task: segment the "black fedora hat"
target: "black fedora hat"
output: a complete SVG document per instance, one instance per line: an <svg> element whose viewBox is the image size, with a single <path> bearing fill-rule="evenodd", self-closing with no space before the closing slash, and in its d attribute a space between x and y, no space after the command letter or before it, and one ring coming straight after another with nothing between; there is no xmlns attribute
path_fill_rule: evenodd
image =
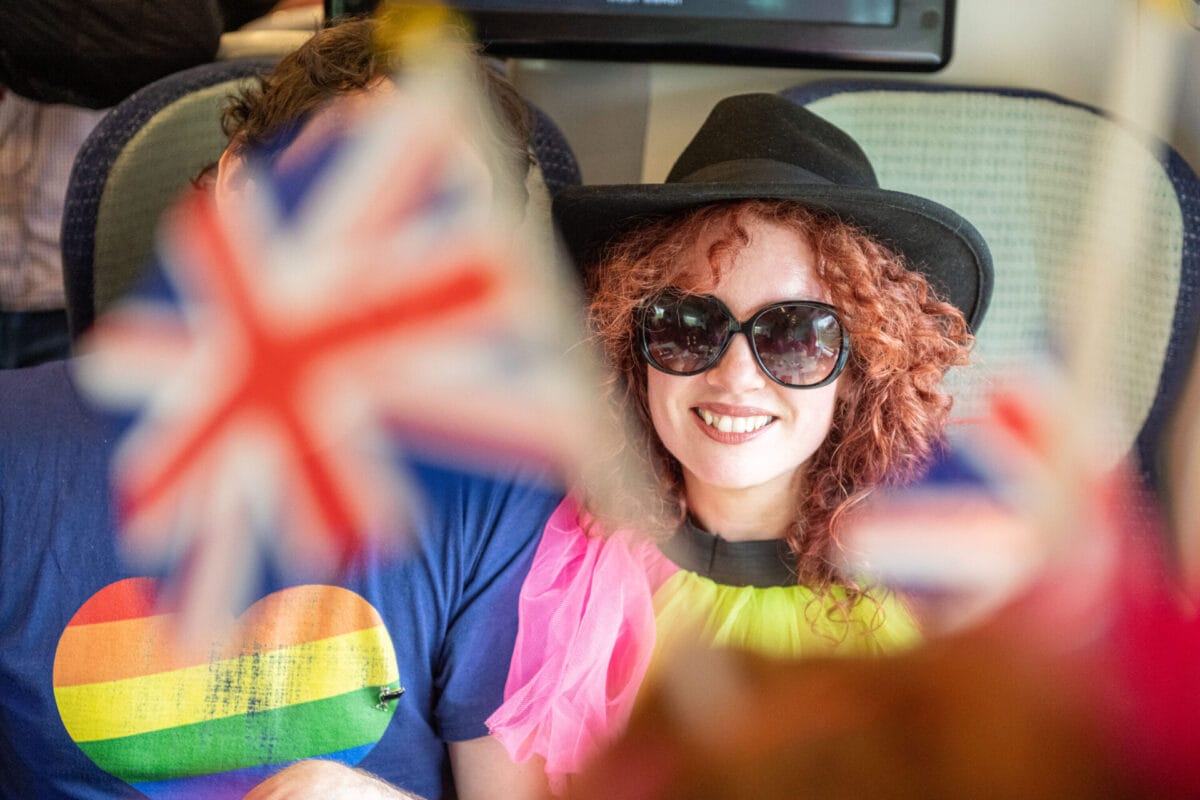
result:
<svg viewBox="0 0 1200 800"><path fill-rule="evenodd" d="M906 258L910 267L923 273L938 293L959 308L975 330L986 312L992 289L992 260L984 239L970 223L949 208L915 195L881 189L866 154L849 135L814 113L780 95L759 93L733 96L719 102L673 166L664 184L567 186L554 197L553 213L566 243L580 267L586 269L600 258L604 245L639 222L715 202L754 198L794 200L830 212L857 226Z"/></svg>

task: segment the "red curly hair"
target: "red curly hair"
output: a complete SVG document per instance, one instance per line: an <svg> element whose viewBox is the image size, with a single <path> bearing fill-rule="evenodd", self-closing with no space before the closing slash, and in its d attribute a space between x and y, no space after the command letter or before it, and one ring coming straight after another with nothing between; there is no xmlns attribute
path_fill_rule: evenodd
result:
<svg viewBox="0 0 1200 800"><path fill-rule="evenodd" d="M833 422L827 438L805 465L804 495L798 498L786 537L794 554L800 583L818 588L850 583L838 569L838 532L848 512L876 487L918 478L940 444L953 399L939 387L948 368L968 363L973 338L960 310L936 296L923 275L908 268L903 259L855 227L830 214L787 200L750 200L710 205L638 226L608 248L599 267L590 273L590 317L595 332L614 370L609 388L636 414L642 440L634 445L644 451L680 520L686 513L681 466L659 441L648 413L647 368L637 345L634 317L640 305L669 286L696 293L713 289L730 254L750 241L744 222L749 217L792 228L810 239L816 258L815 270L826 286L850 337L850 353ZM690 263L684 256L701 234L718 233L707 254L712 280L706 287L682 282Z"/></svg>

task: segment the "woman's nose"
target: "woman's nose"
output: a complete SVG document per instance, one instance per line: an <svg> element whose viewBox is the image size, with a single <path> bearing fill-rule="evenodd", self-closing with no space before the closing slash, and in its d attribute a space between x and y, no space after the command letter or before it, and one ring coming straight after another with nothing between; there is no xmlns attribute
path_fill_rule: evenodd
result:
<svg viewBox="0 0 1200 800"><path fill-rule="evenodd" d="M762 372L754 356L747 336L735 334L719 361L705 374L710 385L734 393L747 392L763 387L768 379Z"/></svg>

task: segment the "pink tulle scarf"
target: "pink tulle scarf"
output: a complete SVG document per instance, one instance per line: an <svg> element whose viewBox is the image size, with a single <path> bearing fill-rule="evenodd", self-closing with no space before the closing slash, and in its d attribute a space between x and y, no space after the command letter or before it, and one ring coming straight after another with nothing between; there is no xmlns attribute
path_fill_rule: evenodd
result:
<svg viewBox="0 0 1200 800"><path fill-rule="evenodd" d="M552 786L560 783L563 776L578 770L587 757L622 730L628 720L655 646L655 622L652 594L658 581L650 574L664 572L658 550L652 542L621 532L608 536L589 536L583 528L578 505L568 496L550 518L519 599L520 625L506 686L505 702L487 721L488 727L518 762L535 754L543 756Z"/></svg>

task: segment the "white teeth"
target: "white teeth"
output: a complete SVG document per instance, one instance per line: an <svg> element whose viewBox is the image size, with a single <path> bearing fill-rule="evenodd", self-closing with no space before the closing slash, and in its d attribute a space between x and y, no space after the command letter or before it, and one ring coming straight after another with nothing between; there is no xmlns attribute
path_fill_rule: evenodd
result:
<svg viewBox="0 0 1200 800"><path fill-rule="evenodd" d="M755 431L767 425L772 419L770 415L748 416L740 416L734 417L714 414L704 409L697 409L698 413L705 423L725 433L742 433Z"/></svg>

